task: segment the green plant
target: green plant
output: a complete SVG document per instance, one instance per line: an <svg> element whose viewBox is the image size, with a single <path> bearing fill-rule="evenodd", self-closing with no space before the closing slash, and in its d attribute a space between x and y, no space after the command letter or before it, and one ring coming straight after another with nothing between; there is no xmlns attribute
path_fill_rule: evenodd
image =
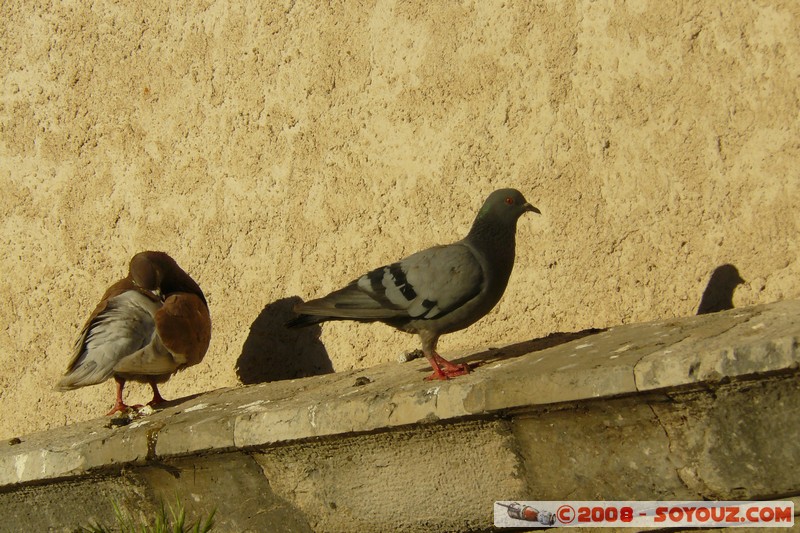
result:
<svg viewBox="0 0 800 533"><path fill-rule="evenodd" d="M132 518L130 513L126 510L122 509L118 502L112 501L116 522L112 527L96 523L91 524L87 527L82 527L77 531L93 533L208 533L213 528L213 520L216 510L212 510L208 517L204 521L201 517L196 520L187 523L186 511L180 501L176 500L175 508L168 504L161 502L159 510L153 520L149 520L145 523L138 522Z"/></svg>

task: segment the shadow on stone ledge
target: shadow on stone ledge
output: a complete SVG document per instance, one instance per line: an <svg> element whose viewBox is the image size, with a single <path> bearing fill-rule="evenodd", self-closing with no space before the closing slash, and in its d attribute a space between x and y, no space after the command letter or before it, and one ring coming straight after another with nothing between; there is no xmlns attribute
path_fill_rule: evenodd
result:
<svg viewBox="0 0 800 533"><path fill-rule="evenodd" d="M294 317L293 306L303 300L296 296L278 300L267 305L253 322L248 336L243 345L242 352L236 363L236 372L239 379L243 384L252 384L332 373L333 369L331 361L323 344L320 340L321 328L317 325L299 329L288 329L284 325L289 319Z"/></svg>
<svg viewBox="0 0 800 533"><path fill-rule="evenodd" d="M495 361L509 359L550 348L585 337L601 333L607 329L590 328L576 332L555 332L541 338L524 341L499 348L490 348L482 352L477 353L458 359L457 362L466 362L472 367L478 367Z"/></svg>

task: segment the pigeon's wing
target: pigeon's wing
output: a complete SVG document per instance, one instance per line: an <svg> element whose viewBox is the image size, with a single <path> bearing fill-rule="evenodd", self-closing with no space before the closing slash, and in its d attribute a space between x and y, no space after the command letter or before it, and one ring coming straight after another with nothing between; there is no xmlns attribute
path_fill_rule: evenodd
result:
<svg viewBox="0 0 800 533"><path fill-rule="evenodd" d="M484 282L484 274L480 264L470 249L462 244L457 243L424 250L395 263L375 269L345 287L325 297L295 306L298 312L308 315L361 320L383 320L400 318L419 319L433 319L438 318L459 307L481 292Z"/></svg>
<svg viewBox="0 0 800 533"><path fill-rule="evenodd" d="M155 334L152 335L152 340L143 347L119 359L113 368L114 374L146 376L171 374L184 367L200 363L209 346L211 330L210 316L205 302L196 294L179 292L169 295L154 315Z"/></svg>
<svg viewBox="0 0 800 533"><path fill-rule="evenodd" d="M186 364L186 358L180 354L174 354L169 351L158 336L154 336L152 341L142 348L119 359L113 368L113 373L124 377L137 376L161 376L173 373Z"/></svg>
<svg viewBox="0 0 800 533"><path fill-rule="evenodd" d="M124 290L120 282L108 290L106 295L85 325L76 344L74 354L66 373L56 386L56 390L67 390L99 383L111 377L115 371L115 366L124 358L148 345L153 339L155 331L154 313L161 304L142 292L134 289Z"/></svg>
<svg viewBox="0 0 800 533"><path fill-rule="evenodd" d="M180 361L182 365L189 366L199 363L203 358L209 346L211 337L211 320L208 307L205 302L200 296L191 293L179 292L170 295L165 301L163 306L155 315L156 326L161 340L167 349Z"/></svg>

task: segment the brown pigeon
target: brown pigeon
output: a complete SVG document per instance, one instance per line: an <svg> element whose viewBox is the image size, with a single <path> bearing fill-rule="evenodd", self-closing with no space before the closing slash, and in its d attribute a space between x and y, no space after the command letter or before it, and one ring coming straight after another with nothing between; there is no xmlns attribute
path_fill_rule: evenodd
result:
<svg viewBox="0 0 800 533"><path fill-rule="evenodd" d="M490 195L481 208L468 235L463 239L449 245L437 246L418 252L392 264L375 269L325 297L298 304L294 309L301 315L287 323L287 327L300 327L325 321L346 319L364 322L380 321L405 332L418 334L422 342L423 353L434 371L427 379L445 379L469 372L467 365L456 365L442 358L435 350L440 335L466 328L487 314L502 297L514 265L516 224L520 216L527 212L541 212L527 202L521 193L514 189L500 189Z"/></svg>
<svg viewBox="0 0 800 533"><path fill-rule="evenodd" d="M203 293L195 281L168 255L162 252L146 251L137 254L131 259L128 276L109 287L84 326L76 343L67 371L56 386L57 390L63 391L101 383L112 377L116 380L116 402L109 415L129 408L122 400L125 381L132 380L151 384L154 399L148 405L155 405L164 401L156 384L165 382L177 371L200 362L208 349L211 333L211 322L208 306Z"/></svg>

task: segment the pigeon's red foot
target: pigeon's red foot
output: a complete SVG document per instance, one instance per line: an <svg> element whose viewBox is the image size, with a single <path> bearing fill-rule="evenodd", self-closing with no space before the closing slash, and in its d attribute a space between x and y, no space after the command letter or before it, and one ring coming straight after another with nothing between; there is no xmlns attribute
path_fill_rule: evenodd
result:
<svg viewBox="0 0 800 533"><path fill-rule="evenodd" d="M441 380L447 380L451 378L467 374L470 372L469 366L465 364L463 365L458 365L458 368L455 370L439 370L437 373L436 369L432 374L425 378L426 381Z"/></svg>
<svg viewBox="0 0 800 533"><path fill-rule="evenodd" d="M432 356L429 360L433 369L433 373L424 379L427 381L438 380L444 380L469 373L470 369L467 364L455 364L445 359L438 354L434 352Z"/></svg>
<svg viewBox="0 0 800 533"><path fill-rule="evenodd" d="M167 402L166 398L165 400L160 394L158 396L154 395L153 399L147 404L148 406L155 407L159 405Z"/></svg>
<svg viewBox="0 0 800 533"><path fill-rule="evenodd" d="M108 412L107 411L106 416L110 416L115 414L118 412L122 412L126 411L128 408L127 404L121 403L116 403L112 409Z"/></svg>
<svg viewBox="0 0 800 533"><path fill-rule="evenodd" d="M443 372L449 376L456 376L466 374L471 370L467 364L455 364L441 357L438 353L434 353L434 358L441 368Z"/></svg>
<svg viewBox="0 0 800 533"><path fill-rule="evenodd" d="M162 397L158 389L157 384L151 382L151 387L153 391L153 397L151 401L147 405L151 407L155 407L168 401Z"/></svg>
<svg viewBox="0 0 800 533"><path fill-rule="evenodd" d="M115 414L119 412L125 412L131 410L137 410L144 406L139 404L130 406L122 402L117 402L114 406L105 416L110 416Z"/></svg>
<svg viewBox="0 0 800 533"><path fill-rule="evenodd" d="M115 375L116 389L116 398L114 407L105 416L110 416L118 412L125 412L131 410L137 410L141 408L141 405L128 406L123 400L123 391L125 383L125 379Z"/></svg>
<svg viewBox="0 0 800 533"><path fill-rule="evenodd" d="M440 370L434 370L434 372L430 375L425 378L425 381L444 380L445 380L449 379L447 375L445 374Z"/></svg>

